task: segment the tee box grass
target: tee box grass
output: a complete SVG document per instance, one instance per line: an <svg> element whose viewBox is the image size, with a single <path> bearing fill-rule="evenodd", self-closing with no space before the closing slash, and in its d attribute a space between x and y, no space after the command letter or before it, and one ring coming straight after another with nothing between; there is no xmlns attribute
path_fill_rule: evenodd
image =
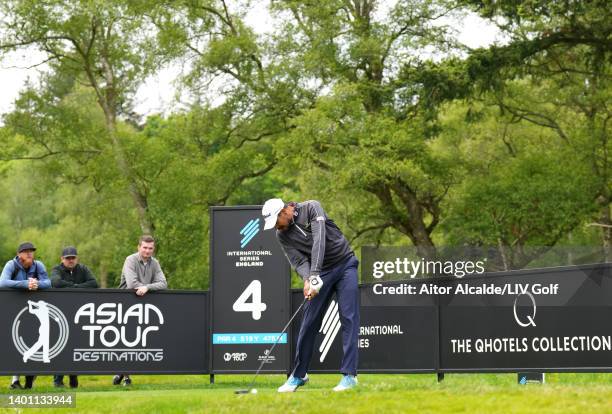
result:
<svg viewBox="0 0 612 414"><path fill-rule="evenodd" d="M76 408L56 409L61 412L126 414L133 413L284 413L427 413L563 413L612 412L612 374L567 374L546 374L546 383L521 385L517 383L517 374L447 374L443 382L438 382L436 376L431 374L406 375L402 374L360 374L358 389L337 393L331 390L340 379L340 375L311 375L310 383L291 394L278 394L275 389L285 381L285 375L261 375L256 382L257 394L235 395L234 390L246 388L253 375L216 375L214 384L210 384L208 375L134 375L132 387L115 386L111 384L112 376L79 376L80 385L76 392ZM71 392L70 388L60 389L52 387L52 376L41 376L36 379L33 390L12 391L8 387L11 377L0 377L1 394L17 394ZM44 409L16 409L2 408L0 412L40 412Z"/></svg>

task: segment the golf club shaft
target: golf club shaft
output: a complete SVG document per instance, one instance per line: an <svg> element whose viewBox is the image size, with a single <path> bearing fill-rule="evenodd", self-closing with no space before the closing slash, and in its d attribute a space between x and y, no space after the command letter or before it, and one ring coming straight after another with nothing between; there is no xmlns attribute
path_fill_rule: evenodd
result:
<svg viewBox="0 0 612 414"><path fill-rule="evenodd" d="M273 346L269 349L256 372L255 375L248 388L250 390L255 382L256 379L260 371L263 366L267 361L267 357L271 354L275 347L279 342L282 336L288 328L293 320L297 315L305 304L309 298L306 297L294 313L281 332L278 336Z"/></svg>

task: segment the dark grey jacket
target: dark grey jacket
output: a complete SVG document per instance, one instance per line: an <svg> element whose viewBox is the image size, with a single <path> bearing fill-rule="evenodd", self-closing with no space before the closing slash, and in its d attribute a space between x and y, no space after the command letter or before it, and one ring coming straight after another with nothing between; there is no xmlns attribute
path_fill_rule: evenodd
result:
<svg viewBox="0 0 612 414"><path fill-rule="evenodd" d="M97 281L88 267L79 263L78 263L72 271L68 269L62 264L55 266L52 270L51 277L50 277L53 288L97 288L98 286Z"/></svg>
<svg viewBox="0 0 612 414"><path fill-rule="evenodd" d="M334 222L327 217L319 202L314 199L296 204L294 222L285 230L276 232L277 238L290 264L303 279L307 279L310 275L319 274L332 268L350 257L353 253L347 240Z"/></svg>

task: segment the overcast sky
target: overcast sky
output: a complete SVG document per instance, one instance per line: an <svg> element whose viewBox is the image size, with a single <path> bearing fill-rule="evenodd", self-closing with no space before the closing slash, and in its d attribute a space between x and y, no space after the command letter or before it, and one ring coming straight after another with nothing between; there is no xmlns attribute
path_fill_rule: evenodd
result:
<svg viewBox="0 0 612 414"><path fill-rule="evenodd" d="M45 60L45 56L32 48L7 55L0 62L0 114L4 114L12 109L15 99L28 81L36 83L42 72L46 69L45 65L37 67L30 67ZM137 92L135 111L143 116L154 113L168 113L180 106L175 97L176 93L173 82L181 72L180 66L164 67L155 75L147 79ZM459 41L472 48L486 46L496 41L502 40L497 28L475 15L471 14L455 24L459 33ZM247 22L260 33L264 33L272 27L273 22L264 6L253 10L247 17Z"/></svg>

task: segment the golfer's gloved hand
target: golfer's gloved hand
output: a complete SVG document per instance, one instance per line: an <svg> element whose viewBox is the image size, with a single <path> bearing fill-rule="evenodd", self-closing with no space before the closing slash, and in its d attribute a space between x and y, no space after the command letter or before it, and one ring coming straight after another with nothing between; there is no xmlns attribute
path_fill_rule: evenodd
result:
<svg viewBox="0 0 612 414"><path fill-rule="evenodd" d="M315 274L313 274L308 278L309 288L308 297L311 299L316 296L319 292L323 285L323 282L319 275Z"/></svg>

